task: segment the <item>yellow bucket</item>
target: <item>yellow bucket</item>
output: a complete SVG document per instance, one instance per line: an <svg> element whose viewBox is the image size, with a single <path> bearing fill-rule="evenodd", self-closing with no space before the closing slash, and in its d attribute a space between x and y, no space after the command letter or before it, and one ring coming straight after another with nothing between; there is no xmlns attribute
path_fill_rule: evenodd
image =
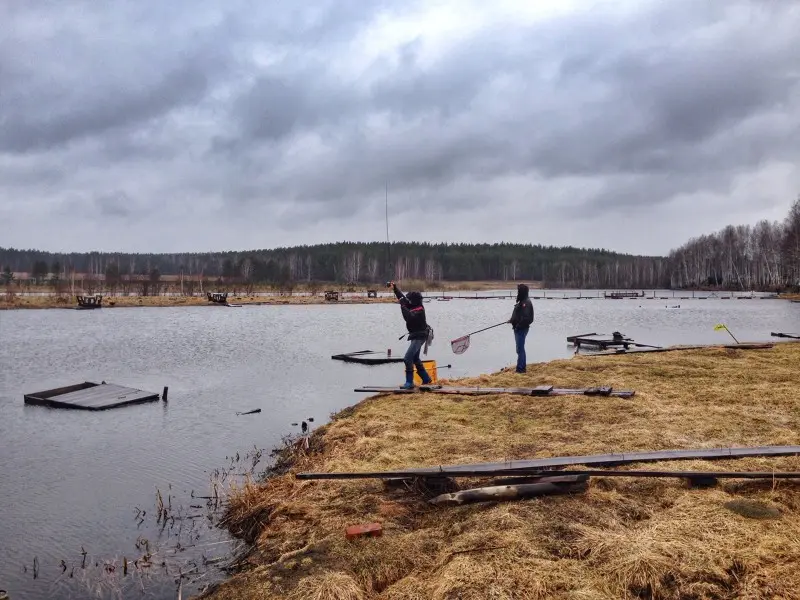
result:
<svg viewBox="0 0 800 600"><path fill-rule="evenodd" d="M424 367L431 379L432 384L438 381L437 373L436 360L429 360L427 361L422 361ZM423 385L422 381L415 367L413 378L414 384L417 386Z"/></svg>

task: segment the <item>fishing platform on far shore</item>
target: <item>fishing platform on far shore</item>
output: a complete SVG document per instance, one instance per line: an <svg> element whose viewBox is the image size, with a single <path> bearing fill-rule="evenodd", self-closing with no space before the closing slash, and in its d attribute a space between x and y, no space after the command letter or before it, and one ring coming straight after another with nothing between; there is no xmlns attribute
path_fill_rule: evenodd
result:
<svg viewBox="0 0 800 600"><path fill-rule="evenodd" d="M159 394L115 384L84 382L78 384L23 395L25 404L57 408L85 410L104 410L123 406L155 401L159 400Z"/></svg>

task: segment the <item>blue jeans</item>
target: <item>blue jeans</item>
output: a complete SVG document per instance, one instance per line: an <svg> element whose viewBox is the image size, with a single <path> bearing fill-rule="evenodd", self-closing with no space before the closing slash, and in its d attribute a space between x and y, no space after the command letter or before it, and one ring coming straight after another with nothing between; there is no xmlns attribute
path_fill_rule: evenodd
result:
<svg viewBox="0 0 800 600"><path fill-rule="evenodd" d="M420 353L425 341L426 340L421 339L419 340L411 340L404 357L404 360L406 371L413 371L415 364L419 372L423 367L420 357Z"/></svg>
<svg viewBox="0 0 800 600"><path fill-rule="evenodd" d="M526 362L525 341L529 330L527 328L522 330L514 330L515 341L516 343L517 361L516 372L521 373L526 372Z"/></svg>

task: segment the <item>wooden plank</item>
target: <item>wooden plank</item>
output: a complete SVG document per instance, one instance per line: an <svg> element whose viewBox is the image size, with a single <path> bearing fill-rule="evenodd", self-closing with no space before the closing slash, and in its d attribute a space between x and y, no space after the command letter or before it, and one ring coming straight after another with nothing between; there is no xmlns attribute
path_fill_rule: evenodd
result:
<svg viewBox="0 0 800 600"><path fill-rule="evenodd" d="M585 395L594 396L610 396L613 391L612 387L596 387L598 388L593 388L585 390L584 393Z"/></svg>
<svg viewBox="0 0 800 600"><path fill-rule="evenodd" d="M548 478L555 473L560 473L566 475L582 475L588 477L622 477L645 478L671 478L695 480L726 479L800 479L800 471L789 472L779 471L693 471L613 470L591 469L578 469L560 470L551 469L547 470L524 470L514 471L507 475L501 472L497 478L493 477L494 485L512 485L516 483L537 482L544 478ZM388 480L393 482L410 481L414 478Z"/></svg>
<svg viewBox="0 0 800 600"><path fill-rule="evenodd" d="M732 448L681 449L575 456L569 456L487 463L468 464L409 469L387 472L339 473L300 473L295 476L300 479L340 479L413 477L417 476L438 477L477 476L520 473L561 467L581 465L593 465L614 466L644 462L654 462L671 460L714 459L763 456L781 456L800 455L800 446L767 446Z"/></svg>
<svg viewBox="0 0 800 600"><path fill-rule="evenodd" d="M568 342L573 342L577 339L579 339L591 336L596 336L601 334L593 333L588 333L587 334L583 334L571 336L566 337L567 341Z"/></svg>
<svg viewBox="0 0 800 600"><path fill-rule="evenodd" d="M764 456L778 456L800 454L800 446L768 446L762 447L728 448L682 449L621 453L567 457L558 457L528 460L522 460L472 465L456 465L447 468L455 472L467 469L490 472L496 469L514 470L522 468L526 469L586 464L605 465L621 465L639 462L655 462L669 460L685 460ZM430 473L440 471L440 467L439 468L415 469L416 473Z"/></svg>
<svg viewBox="0 0 800 600"><path fill-rule="evenodd" d="M89 408L95 408L111 404L115 404L127 398L135 398L143 394L148 396L150 393L113 384L104 384L95 387L58 396L51 398L65 404L73 404Z"/></svg>
<svg viewBox="0 0 800 600"><path fill-rule="evenodd" d="M91 382L90 382L83 382L83 383L71 385L40 392L36 392L28 395L43 399L79 390L90 388L99 385Z"/></svg>
<svg viewBox="0 0 800 600"><path fill-rule="evenodd" d="M590 354L585 354L582 356L607 356L625 354L650 353L681 351L692 350L718 349L754 350L769 349L774 348L775 343L743 343L739 344L719 344L697 345L675 346L660 348L648 348L640 350L627 350L619 349L609 352L605 352Z"/></svg>
<svg viewBox="0 0 800 600"><path fill-rule="evenodd" d="M716 478L739 479L800 479L800 472L744 471L661 471L639 470L568 470L560 473L582 475L589 477L614 477L671 478L703 479ZM543 472L537 472L536 475L541 476Z"/></svg>
<svg viewBox="0 0 800 600"><path fill-rule="evenodd" d="M549 395L553 390L553 386L541 385L533 388L531 392L532 395Z"/></svg>
<svg viewBox="0 0 800 600"><path fill-rule="evenodd" d="M742 350L761 349L768 349L774 346L767 344L752 345L748 344L732 345L720 345L710 344L708 345L695 345L679 346L655 349L631 350L626 350L618 349L611 352L599 353L585 356L601 356L625 354L650 353L667 352L693 350L716 349L738 349Z"/></svg>
<svg viewBox="0 0 800 600"><path fill-rule="evenodd" d="M635 390L614 390L610 387L598 387L574 389L570 388L555 388L551 386L538 386L534 388L462 387L430 386L422 385L414 389L404 389L397 387L370 386L353 389L359 393L378 393L399 394L428 393L451 395L460 395L475 396L509 394L514 395L537 396L554 396L577 395L602 396L612 396L624 398L632 398L635 394Z"/></svg>
<svg viewBox="0 0 800 600"><path fill-rule="evenodd" d="M382 352L367 350L356 352L332 355L331 358L334 360L339 360L345 362L372 365L395 363L403 362L403 356L393 357L389 356L386 352Z"/></svg>

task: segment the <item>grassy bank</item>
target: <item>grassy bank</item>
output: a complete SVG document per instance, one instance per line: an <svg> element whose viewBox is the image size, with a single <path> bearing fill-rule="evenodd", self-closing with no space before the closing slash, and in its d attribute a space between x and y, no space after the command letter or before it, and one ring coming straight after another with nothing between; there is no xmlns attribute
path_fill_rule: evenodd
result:
<svg viewBox="0 0 800 600"><path fill-rule="evenodd" d="M522 458L656 449L789 444L799 443L800 415L797 392L800 344L778 344L774 349L754 351L711 349L667 353L575 358L530 366L528 374L503 373L462 381L487 386L611 386L637 390L634 399L575 397L535 398L505 395L478 397L418 395L373 397L341 413L312 436L309 452L297 457L289 473L233 491L226 523L233 533L254 542L247 568L212 593L215 600L262 598L336 600L382 599L651 598L797 598L800 594L800 483L724 480L716 488L694 489L677 479L592 478L585 494L445 508L429 506L418 492L388 490L377 480L302 482L292 476L297 471L359 471ZM800 457L724 461L696 461L638 466L645 469L799 470ZM733 500L757 501L780 512L775 519L747 518L725 506ZM373 521L383 523L383 537L346 541L345 527ZM480 481L460 481L462 489Z"/></svg>

